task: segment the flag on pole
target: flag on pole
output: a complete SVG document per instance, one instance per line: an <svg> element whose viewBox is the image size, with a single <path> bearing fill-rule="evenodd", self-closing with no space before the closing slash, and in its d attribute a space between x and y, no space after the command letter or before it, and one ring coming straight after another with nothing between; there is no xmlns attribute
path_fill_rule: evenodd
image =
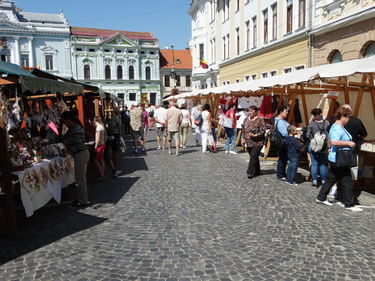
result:
<svg viewBox="0 0 375 281"><path fill-rule="evenodd" d="M208 69L208 64L204 59L200 59L200 64L203 69Z"/></svg>

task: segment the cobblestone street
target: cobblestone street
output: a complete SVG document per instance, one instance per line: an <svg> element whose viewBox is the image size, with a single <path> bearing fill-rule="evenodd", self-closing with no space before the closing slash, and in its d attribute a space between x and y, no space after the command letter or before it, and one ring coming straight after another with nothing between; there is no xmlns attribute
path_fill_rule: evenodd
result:
<svg viewBox="0 0 375 281"><path fill-rule="evenodd" d="M192 137L187 149L182 150L182 156L169 155L167 151L157 150L152 131L147 156L142 155L135 157L129 154L122 160L120 168L122 172L118 178L109 179L104 183L94 182L90 184L89 195L93 205L85 209L75 210L65 205L43 208L27 220L20 221L20 233L14 237L1 237L0 280L130 280L189 281L220 280L375 280L375 209L367 208L361 213L349 212L338 206L328 207L313 203L318 190L305 183L295 188L275 179L273 165L264 165L262 177L249 180L246 175L247 154L229 155L221 151L215 154L202 154L199 147L193 147ZM359 198L364 202L375 202L374 197L364 194Z"/></svg>

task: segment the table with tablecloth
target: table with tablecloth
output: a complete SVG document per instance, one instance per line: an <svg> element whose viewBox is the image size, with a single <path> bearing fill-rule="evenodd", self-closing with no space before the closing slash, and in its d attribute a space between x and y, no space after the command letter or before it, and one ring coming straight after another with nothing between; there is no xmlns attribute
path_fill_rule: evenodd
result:
<svg viewBox="0 0 375 281"><path fill-rule="evenodd" d="M33 215L34 211L46 205L52 198L59 203L61 202L61 197L62 189L75 182L74 171L74 159L70 156L65 157L56 157L52 159L45 160L21 171L13 172L19 178L21 199L25 210L26 216L29 217Z"/></svg>

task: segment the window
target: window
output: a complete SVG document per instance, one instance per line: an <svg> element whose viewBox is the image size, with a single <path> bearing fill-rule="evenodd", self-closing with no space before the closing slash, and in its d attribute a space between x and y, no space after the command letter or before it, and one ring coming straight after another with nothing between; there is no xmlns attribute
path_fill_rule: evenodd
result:
<svg viewBox="0 0 375 281"><path fill-rule="evenodd" d="M264 10L263 13L264 24L263 25L263 33L264 43L267 43L268 41L268 10Z"/></svg>
<svg viewBox="0 0 375 281"><path fill-rule="evenodd" d="M132 80L134 79L134 66L129 66L129 79Z"/></svg>
<svg viewBox="0 0 375 281"><path fill-rule="evenodd" d="M255 17L254 16L252 20L253 26L253 48L256 48L257 44L257 18Z"/></svg>
<svg viewBox="0 0 375 281"><path fill-rule="evenodd" d="M263 72L265 73L262 73L262 78L267 78L268 77L268 73L267 72Z"/></svg>
<svg viewBox="0 0 375 281"><path fill-rule="evenodd" d="M282 71L284 71L284 73L291 73L292 72L292 68L286 68Z"/></svg>
<svg viewBox="0 0 375 281"><path fill-rule="evenodd" d="M306 0L299 0L299 26L300 28L305 27L306 8Z"/></svg>
<svg viewBox="0 0 375 281"><path fill-rule="evenodd" d="M211 63L214 64L216 60L216 41L217 40L213 39L211 41Z"/></svg>
<svg viewBox="0 0 375 281"><path fill-rule="evenodd" d="M76 51L82 51L82 48L76 48Z"/></svg>
<svg viewBox="0 0 375 281"><path fill-rule="evenodd" d="M215 20L216 10L216 0L211 0L211 22Z"/></svg>
<svg viewBox="0 0 375 281"><path fill-rule="evenodd" d="M141 51L140 54L145 54L145 51Z"/></svg>
<svg viewBox="0 0 375 281"><path fill-rule="evenodd" d="M111 67L108 65L106 65L105 68L105 78L106 80L110 80L111 78Z"/></svg>
<svg viewBox="0 0 375 281"><path fill-rule="evenodd" d="M128 53L134 53L134 51L132 50L128 50Z"/></svg>
<svg viewBox="0 0 375 281"><path fill-rule="evenodd" d="M248 21L245 23L246 27L246 50L250 50L250 35L251 37L250 30L250 21Z"/></svg>
<svg viewBox="0 0 375 281"><path fill-rule="evenodd" d="M223 40L223 60L227 59L226 58L226 38L224 35Z"/></svg>
<svg viewBox="0 0 375 281"><path fill-rule="evenodd" d="M190 87L191 85L191 77L192 76L188 75L186 77L186 87Z"/></svg>
<svg viewBox="0 0 375 281"><path fill-rule="evenodd" d="M204 59L204 44L199 44L199 57L200 59Z"/></svg>
<svg viewBox="0 0 375 281"><path fill-rule="evenodd" d="M277 75L277 71L270 71L270 76L276 76Z"/></svg>
<svg viewBox="0 0 375 281"><path fill-rule="evenodd" d="M235 83L239 83L240 81L240 79L235 79Z"/></svg>
<svg viewBox="0 0 375 281"><path fill-rule="evenodd" d="M366 57L370 57L375 55L375 42L371 42L373 43L370 43L366 49L365 53L364 54L365 59Z"/></svg>
<svg viewBox="0 0 375 281"><path fill-rule="evenodd" d="M89 80L91 79L90 70L90 66L86 64L85 66L84 64L84 80Z"/></svg>
<svg viewBox="0 0 375 281"><path fill-rule="evenodd" d="M275 40L277 39L277 27L278 29L277 24L277 4L274 4L272 7L272 39Z"/></svg>
<svg viewBox="0 0 375 281"><path fill-rule="evenodd" d="M124 100L124 96L126 96L122 93L118 93L117 95L120 100Z"/></svg>
<svg viewBox="0 0 375 281"><path fill-rule="evenodd" d="M111 51L109 49L105 49L105 50L103 51L107 53Z"/></svg>
<svg viewBox="0 0 375 281"><path fill-rule="evenodd" d="M118 50L120 49L116 50L117 53L122 53L122 50Z"/></svg>
<svg viewBox="0 0 375 281"><path fill-rule="evenodd" d="M236 28L236 52L238 56L240 53L240 37L239 28Z"/></svg>
<svg viewBox="0 0 375 281"><path fill-rule="evenodd" d="M47 55L45 56L46 70L53 70L53 55Z"/></svg>
<svg viewBox="0 0 375 281"><path fill-rule="evenodd" d="M129 93L129 101L136 101L136 93Z"/></svg>
<svg viewBox="0 0 375 281"><path fill-rule="evenodd" d="M254 75L251 75L252 80L256 80L257 75L256 74L252 74Z"/></svg>
<svg viewBox="0 0 375 281"><path fill-rule="evenodd" d="M151 104L155 105L156 103L156 93L150 93L150 104Z"/></svg>
<svg viewBox="0 0 375 281"><path fill-rule="evenodd" d="M29 67L29 55L27 54L21 54L21 66L24 67Z"/></svg>
<svg viewBox="0 0 375 281"><path fill-rule="evenodd" d="M224 7L223 5L223 17L224 15L223 21L225 21L229 19L229 4L230 0L224 0L223 3Z"/></svg>
<svg viewBox="0 0 375 281"><path fill-rule="evenodd" d="M118 65L117 68L117 79L119 80L123 79L123 67L120 65Z"/></svg>
<svg viewBox="0 0 375 281"><path fill-rule="evenodd" d="M154 51L150 51L150 54L153 55L156 53Z"/></svg>
<svg viewBox="0 0 375 281"><path fill-rule="evenodd" d="M147 80L151 80L151 69L148 65L145 69L146 79Z"/></svg>
<svg viewBox="0 0 375 281"><path fill-rule="evenodd" d="M301 66L295 66L295 70L297 71L298 70L303 70L305 68L304 65L299 65Z"/></svg>
<svg viewBox="0 0 375 281"><path fill-rule="evenodd" d="M250 81L250 76L248 75L245 76L245 81Z"/></svg>
<svg viewBox="0 0 375 281"><path fill-rule="evenodd" d="M10 60L10 55L11 55L9 50L5 48L0 51L1 61L9 62Z"/></svg>
<svg viewBox="0 0 375 281"><path fill-rule="evenodd" d="M164 87L170 87L170 76L168 75L164 75Z"/></svg>
<svg viewBox="0 0 375 281"><path fill-rule="evenodd" d="M236 7L236 11L239 11L240 7L240 0L237 0Z"/></svg>
<svg viewBox="0 0 375 281"><path fill-rule="evenodd" d="M287 0L287 21L286 32L288 33L292 32L293 16L293 0Z"/></svg>
<svg viewBox="0 0 375 281"><path fill-rule="evenodd" d="M342 62L342 56L340 52L341 51L336 50L331 56L330 62L331 64L335 63Z"/></svg>
<svg viewBox="0 0 375 281"><path fill-rule="evenodd" d="M181 78L180 80L180 75L176 75L175 77L176 81L176 86L181 86L181 80L180 82Z"/></svg>
<svg viewBox="0 0 375 281"><path fill-rule="evenodd" d="M227 43L227 57L229 60L230 48L230 36L231 35L227 34L227 41L226 39Z"/></svg>

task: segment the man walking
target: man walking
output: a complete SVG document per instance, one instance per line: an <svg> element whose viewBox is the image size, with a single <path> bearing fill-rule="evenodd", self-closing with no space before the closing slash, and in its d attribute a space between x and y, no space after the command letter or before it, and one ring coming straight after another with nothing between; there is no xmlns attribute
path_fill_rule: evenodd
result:
<svg viewBox="0 0 375 281"><path fill-rule="evenodd" d="M176 151L176 155L179 155L179 133L180 125L182 121L182 115L181 111L177 108L176 109L175 103L174 101L170 101L169 105L169 109L167 110L166 115L168 135L168 144L169 154L171 154L172 142L173 137L175 139Z"/></svg>
<svg viewBox="0 0 375 281"><path fill-rule="evenodd" d="M130 123L132 130L132 135L134 147L134 153L138 153L137 144L138 146L138 141L139 139L140 143L143 152L146 152L144 140L144 134L143 136L144 130L142 120L143 116L143 112L139 105L139 103L134 103L133 108L130 112Z"/></svg>
<svg viewBox="0 0 375 281"><path fill-rule="evenodd" d="M154 117L156 125L157 133L157 149L165 149L165 145L167 141L166 122L166 114L167 110L162 103L155 111L154 113Z"/></svg>

